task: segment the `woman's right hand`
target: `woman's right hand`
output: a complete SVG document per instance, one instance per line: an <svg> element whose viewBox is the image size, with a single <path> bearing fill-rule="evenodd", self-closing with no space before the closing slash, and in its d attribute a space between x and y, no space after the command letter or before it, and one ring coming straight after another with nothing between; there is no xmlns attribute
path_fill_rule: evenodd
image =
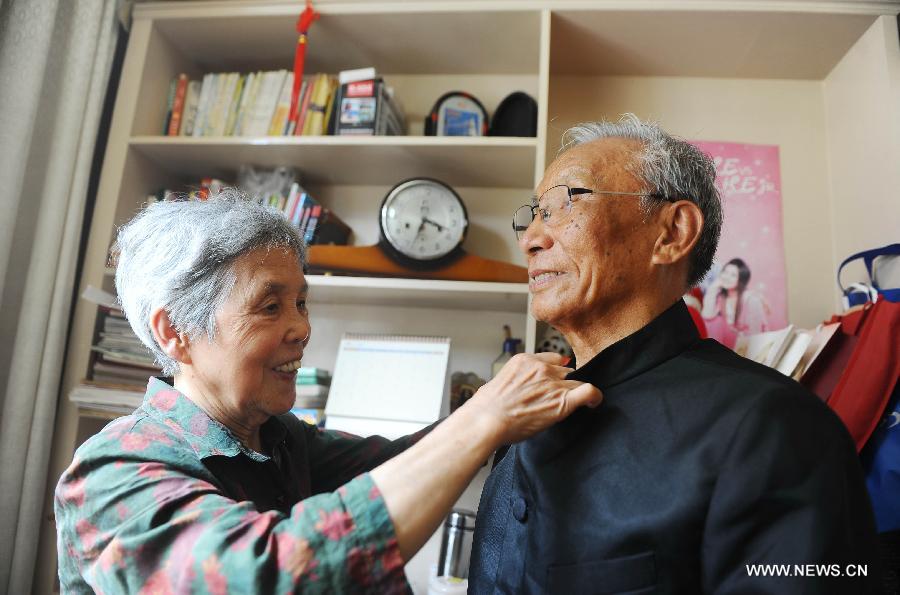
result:
<svg viewBox="0 0 900 595"><path fill-rule="evenodd" d="M477 410L477 416L490 422L497 439L497 444L510 444L523 440L560 421L582 406L596 407L602 400L602 393L590 384L564 378L573 370L562 365L565 361L564 357L555 353L519 354L510 359L495 378L480 388L463 407Z"/></svg>

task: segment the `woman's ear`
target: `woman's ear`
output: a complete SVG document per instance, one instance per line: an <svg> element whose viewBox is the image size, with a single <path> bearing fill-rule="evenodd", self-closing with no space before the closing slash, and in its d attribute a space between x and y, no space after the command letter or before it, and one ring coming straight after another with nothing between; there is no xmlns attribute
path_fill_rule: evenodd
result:
<svg viewBox="0 0 900 595"><path fill-rule="evenodd" d="M660 232L655 245L651 262L655 264L669 265L683 261L687 262L690 254L699 239L704 223L703 215L699 207L691 201L681 200L665 206L659 216Z"/></svg>
<svg viewBox="0 0 900 595"><path fill-rule="evenodd" d="M190 342L188 337L179 333L172 324L170 320L167 311L161 307L153 310L150 316L150 325L154 338L164 353L176 361L183 364L191 364L190 351Z"/></svg>

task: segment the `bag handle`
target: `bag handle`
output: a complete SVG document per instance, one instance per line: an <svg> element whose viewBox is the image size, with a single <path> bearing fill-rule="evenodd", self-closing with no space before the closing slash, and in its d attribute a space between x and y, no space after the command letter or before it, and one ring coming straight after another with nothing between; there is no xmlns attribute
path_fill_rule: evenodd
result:
<svg viewBox="0 0 900 595"><path fill-rule="evenodd" d="M840 265L837 272L837 282L842 294L846 295L848 290L842 285L840 277L843 269L846 265L855 260L862 258L864 261L871 285L877 291L881 291L874 279L873 270L873 262L878 256L900 255L900 243L887 245L883 247L864 251L854 254L846 258Z"/></svg>

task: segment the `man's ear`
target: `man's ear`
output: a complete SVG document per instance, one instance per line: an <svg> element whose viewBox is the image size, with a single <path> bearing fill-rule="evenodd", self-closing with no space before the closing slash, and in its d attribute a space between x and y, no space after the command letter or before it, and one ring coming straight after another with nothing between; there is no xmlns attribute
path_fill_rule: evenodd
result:
<svg viewBox="0 0 900 595"><path fill-rule="evenodd" d="M150 317L150 325L154 338L164 353L176 361L183 364L191 364L190 349L190 342L188 337L179 333L172 324L167 312L164 308L160 307L152 311Z"/></svg>
<svg viewBox="0 0 900 595"><path fill-rule="evenodd" d="M681 200L664 206L659 215L660 232L653 250L652 263L666 265L675 264L687 258L698 241L703 228L704 220L703 215L699 207L691 201Z"/></svg>

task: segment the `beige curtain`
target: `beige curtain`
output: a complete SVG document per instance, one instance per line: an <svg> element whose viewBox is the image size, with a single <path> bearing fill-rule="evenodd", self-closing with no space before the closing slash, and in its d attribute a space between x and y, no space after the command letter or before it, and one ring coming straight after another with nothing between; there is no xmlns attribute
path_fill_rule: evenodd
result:
<svg viewBox="0 0 900 595"><path fill-rule="evenodd" d="M0 0L0 392L2 416L0 423L0 593L30 593L39 535L53 429L88 181L101 112L117 35L116 0Z"/></svg>

